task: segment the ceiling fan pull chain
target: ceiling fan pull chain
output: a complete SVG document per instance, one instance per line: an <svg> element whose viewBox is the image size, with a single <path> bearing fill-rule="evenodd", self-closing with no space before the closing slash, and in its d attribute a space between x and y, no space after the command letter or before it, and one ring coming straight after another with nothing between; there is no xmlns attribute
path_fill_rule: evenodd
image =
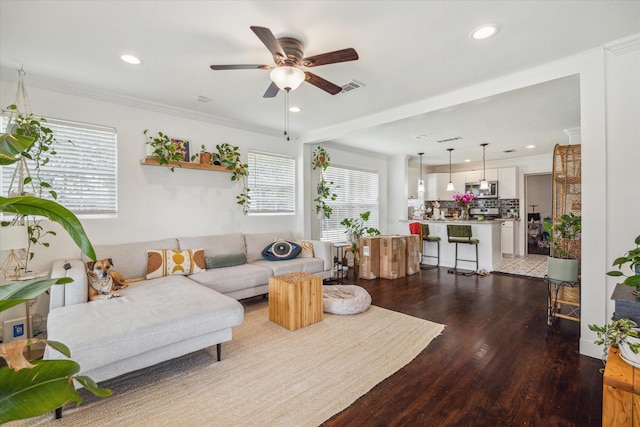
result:
<svg viewBox="0 0 640 427"><path fill-rule="evenodd" d="M284 135L286 136L286 140L289 141L290 140L289 133L289 90L285 90L285 128Z"/></svg>

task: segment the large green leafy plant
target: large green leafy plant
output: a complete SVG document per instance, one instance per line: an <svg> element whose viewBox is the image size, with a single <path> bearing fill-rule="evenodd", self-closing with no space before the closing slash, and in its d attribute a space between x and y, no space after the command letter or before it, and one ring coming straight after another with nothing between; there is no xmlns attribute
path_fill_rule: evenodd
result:
<svg viewBox="0 0 640 427"><path fill-rule="evenodd" d="M0 424L13 420L29 418L47 413L69 403L80 404L82 400L72 381L77 381L90 391L99 396L107 396L111 394L110 390L98 387L92 379L86 376L78 375L80 367L74 360L39 360L32 363L25 358L23 354L25 347L38 343L43 343L52 347L66 356L71 357L69 349L63 343L42 339L25 339L0 344L0 356L6 360L7 366L0 368ZM32 215L47 218L60 224L83 252L91 259L96 259L94 250L78 218L66 208L54 201L32 196L4 197L0 196L0 211L20 215ZM73 279L67 278L50 279L14 282L0 287L0 312L19 304L26 303L54 285L70 283ZM20 153L27 151L34 142L34 137L18 133L0 134L0 165L9 165L20 160Z"/></svg>
<svg viewBox="0 0 640 427"><path fill-rule="evenodd" d="M607 275L615 277L620 277L624 276L625 278L622 284L630 286L634 286L636 290L640 290L640 235L635 238L634 242L637 248L629 250L621 257L616 258L613 263L613 266L617 266L619 270L614 270L607 272ZM636 274L629 275L625 275L622 269L627 264L631 272Z"/></svg>
<svg viewBox="0 0 640 427"><path fill-rule="evenodd" d="M362 213L356 218L345 218L340 224L345 227L345 232L349 237L351 241L351 249L354 259L354 264L358 266L358 246L361 237L380 235L380 231L377 228L366 226L370 216L370 211Z"/></svg>
<svg viewBox="0 0 640 427"><path fill-rule="evenodd" d="M581 216L570 213L562 215L556 224L552 225L546 222L544 224L544 228L551 243L551 256L555 258L566 259L575 259L575 252L579 243L579 238L581 234Z"/></svg>
<svg viewBox="0 0 640 427"><path fill-rule="evenodd" d="M312 166L313 170L320 169L320 176L316 186L317 196L314 200L316 210L316 214L320 215L322 213L322 218L330 218L332 214L332 207L327 204L328 200L334 201L337 199L337 195L332 188L335 182L325 180L323 173L330 165L330 157L327 151L322 146L317 146L312 155Z"/></svg>

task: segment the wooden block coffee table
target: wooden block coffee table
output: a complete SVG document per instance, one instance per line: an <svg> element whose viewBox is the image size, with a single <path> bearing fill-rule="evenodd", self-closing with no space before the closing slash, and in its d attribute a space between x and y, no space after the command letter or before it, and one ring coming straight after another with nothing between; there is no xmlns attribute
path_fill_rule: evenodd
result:
<svg viewBox="0 0 640 427"><path fill-rule="evenodd" d="M323 320L323 302L322 281L321 277L306 273L298 272L269 277L269 319L274 322L292 331Z"/></svg>

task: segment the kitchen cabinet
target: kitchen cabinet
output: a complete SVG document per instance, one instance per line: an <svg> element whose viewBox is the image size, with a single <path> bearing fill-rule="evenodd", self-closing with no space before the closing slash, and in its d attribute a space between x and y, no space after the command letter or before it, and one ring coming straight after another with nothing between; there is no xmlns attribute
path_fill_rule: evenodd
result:
<svg viewBox="0 0 640 427"><path fill-rule="evenodd" d="M518 243L517 235L518 227L518 223L515 221L503 221L501 228L501 244L502 248L501 251L503 256L507 256L514 257Z"/></svg>
<svg viewBox="0 0 640 427"><path fill-rule="evenodd" d="M425 200L433 201L438 200L447 200L451 199L451 193L446 191L446 188L449 181L449 173L432 173L427 175L425 182Z"/></svg>
<svg viewBox="0 0 640 427"><path fill-rule="evenodd" d="M517 180L518 176L516 167L510 167L508 168L500 168L498 171L498 195L500 199L518 199L518 184Z"/></svg>
<svg viewBox="0 0 640 427"><path fill-rule="evenodd" d="M458 172L453 174L452 179L453 185L454 183L455 192L462 193L465 191L466 177L466 173L464 172ZM453 192L448 192L448 195L447 200L451 200Z"/></svg>
<svg viewBox="0 0 640 427"><path fill-rule="evenodd" d="M474 183L478 182L478 183L482 180L483 174L483 170L476 170L470 171L465 172L465 183ZM498 181L498 169L487 169L484 172L484 176L487 181Z"/></svg>

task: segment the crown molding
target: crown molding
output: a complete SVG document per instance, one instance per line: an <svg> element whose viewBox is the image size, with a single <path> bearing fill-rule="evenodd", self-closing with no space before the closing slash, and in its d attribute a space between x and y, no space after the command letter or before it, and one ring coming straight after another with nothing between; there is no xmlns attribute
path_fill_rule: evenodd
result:
<svg viewBox="0 0 640 427"><path fill-rule="evenodd" d="M149 101L114 93L68 83L64 81L52 79L30 73L28 81L29 85L37 88L89 99L150 111L199 121L271 136L281 137L282 133L280 130L224 118L217 116L193 111L164 104ZM0 81L18 84L18 73L13 69L2 67L0 71Z"/></svg>
<svg viewBox="0 0 640 427"><path fill-rule="evenodd" d="M631 36L608 43L607 42L604 46L605 49L617 55L625 54L633 51L640 50L640 34L636 34Z"/></svg>

